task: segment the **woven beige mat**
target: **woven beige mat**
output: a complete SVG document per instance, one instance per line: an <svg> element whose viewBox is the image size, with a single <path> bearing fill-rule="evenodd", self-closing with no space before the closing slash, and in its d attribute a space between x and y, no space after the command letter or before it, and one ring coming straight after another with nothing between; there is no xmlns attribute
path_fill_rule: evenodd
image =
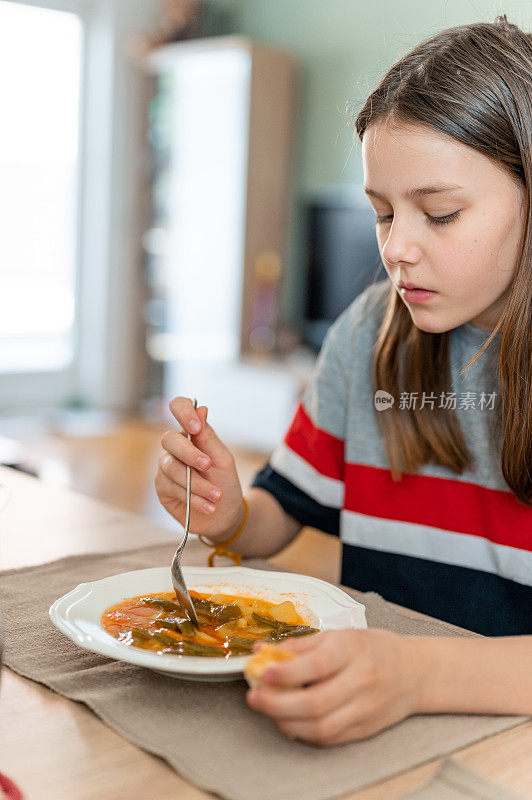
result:
<svg viewBox="0 0 532 800"><path fill-rule="evenodd" d="M323 749L285 738L270 719L251 710L245 703L246 684L243 680L226 683L205 683L184 681L127 663L114 661L80 648L54 628L47 617L50 604L78 584L137 569L170 565L174 546L165 544L117 553L75 556L42 565L0 573L0 594L5 640L4 663L19 674L43 684L67 698L84 702L110 727L140 747L163 758L181 775L200 788L231 800L324 800L352 792L520 723L525 718L449 714L412 717L365 741ZM366 606L367 624L409 635L459 635L451 626L434 621L417 620L396 612L379 595L352 593ZM185 565L205 565L205 552L198 543L188 543L184 561ZM271 570L265 561L251 559L245 566Z"/></svg>

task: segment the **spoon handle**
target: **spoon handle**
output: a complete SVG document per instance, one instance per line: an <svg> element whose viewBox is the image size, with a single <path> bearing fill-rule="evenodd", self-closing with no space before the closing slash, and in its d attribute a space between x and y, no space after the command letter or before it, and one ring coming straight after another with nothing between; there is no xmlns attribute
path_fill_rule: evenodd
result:
<svg viewBox="0 0 532 800"><path fill-rule="evenodd" d="M190 517L191 497L191 468L187 463L186 470L186 516L185 521L184 540L184 544L188 536L189 530ZM197 407L197 399L195 398L193 402L195 410ZM189 431L187 439L191 442L191 435Z"/></svg>

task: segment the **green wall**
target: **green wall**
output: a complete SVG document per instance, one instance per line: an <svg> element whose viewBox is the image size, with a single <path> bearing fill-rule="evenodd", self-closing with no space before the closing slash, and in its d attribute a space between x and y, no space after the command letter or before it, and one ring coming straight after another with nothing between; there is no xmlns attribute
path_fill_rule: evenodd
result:
<svg viewBox="0 0 532 800"><path fill-rule="evenodd" d="M304 267L303 236L300 208L305 200L332 184L345 186L362 181L362 171L358 141L353 145L352 129L346 125L343 115L348 101L358 108L389 66L421 40L444 28L479 21L493 21L497 13L506 13L509 20L532 33L532 0L376 0L219 0L232 12L236 31L262 42L287 50L295 56L301 68L301 91L298 134L295 153L294 198L289 226L289 247L285 274L284 311L287 319L296 320L301 312L301 298L296 288L300 283Z"/></svg>

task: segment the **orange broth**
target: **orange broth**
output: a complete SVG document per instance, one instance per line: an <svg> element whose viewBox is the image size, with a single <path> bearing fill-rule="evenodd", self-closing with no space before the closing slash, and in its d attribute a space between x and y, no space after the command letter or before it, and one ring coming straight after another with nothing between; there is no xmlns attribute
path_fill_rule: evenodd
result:
<svg viewBox="0 0 532 800"><path fill-rule="evenodd" d="M100 620L105 631L125 644L140 647L145 650L164 654L171 652L174 644L178 647L180 642L189 642L209 648L216 648L221 652L189 653L184 654L232 656L246 654L242 651L230 652L230 641L240 641L239 648L245 648L247 639L251 650L252 641L270 639L276 629L263 622L272 619L271 625L286 636L314 633L315 629L309 627L290 601L277 604L257 598L217 593L204 594L191 590L191 598L210 601L225 606L237 606L243 614L239 618L225 622L205 618L197 608L200 625L200 630L192 629L190 635L162 626L161 621L171 623L176 617L173 611L151 606L142 600L156 599L176 603L175 592L161 592L126 598L106 609ZM143 630L150 636L145 641L138 638ZM253 610L263 618L262 623L252 616ZM275 613L279 617L289 618L290 622L276 620ZM154 634L162 637L162 642L152 638ZM289 632L298 629L300 633ZM286 610L281 613L281 606ZM184 617L184 611L179 617Z"/></svg>

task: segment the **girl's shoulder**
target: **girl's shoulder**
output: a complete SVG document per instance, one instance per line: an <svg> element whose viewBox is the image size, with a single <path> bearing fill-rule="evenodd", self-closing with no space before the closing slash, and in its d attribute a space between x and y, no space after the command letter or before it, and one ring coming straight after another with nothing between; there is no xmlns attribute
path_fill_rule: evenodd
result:
<svg viewBox="0 0 532 800"><path fill-rule="evenodd" d="M327 335L333 345L340 346L345 353L367 348L371 352L384 315L392 287L391 280L387 279L372 284L353 300L332 325Z"/></svg>

